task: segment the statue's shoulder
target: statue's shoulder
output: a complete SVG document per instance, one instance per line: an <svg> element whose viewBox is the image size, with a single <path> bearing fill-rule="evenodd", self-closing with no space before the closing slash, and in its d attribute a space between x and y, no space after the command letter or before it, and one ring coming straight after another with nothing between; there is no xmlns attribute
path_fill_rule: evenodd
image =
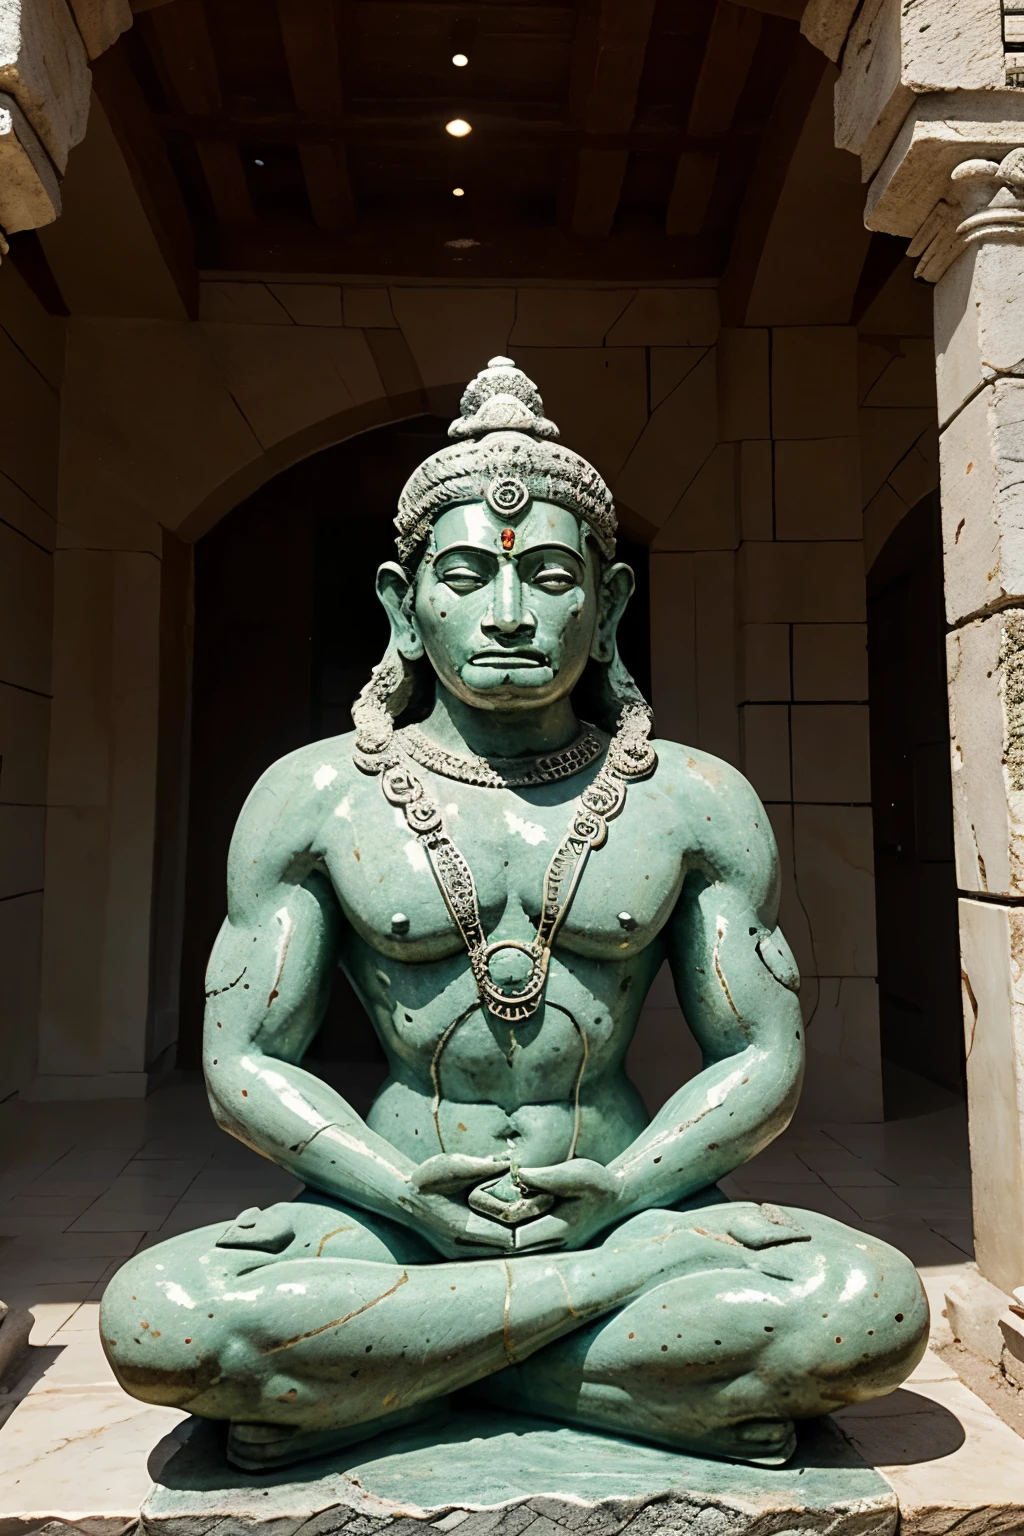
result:
<svg viewBox="0 0 1024 1536"><path fill-rule="evenodd" d="M751 799L759 804L753 787L739 770L726 761L698 748L660 738L652 741L658 757L656 780L665 793L680 793L700 801L713 796L721 804L746 809Z"/></svg>
<svg viewBox="0 0 1024 1536"><path fill-rule="evenodd" d="M348 733L307 744L283 756L268 767L254 786L242 810L238 825L248 824L254 831L271 820L289 840L309 835L335 807L339 796L366 783L366 776L357 769L351 756L356 733Z"/></svg>
<svg viewBox="0 0 1024 1536"><path fill-rule="evenodd" d="M658 755L656 782L663 793L684 803L693 815L697 826L710 829L704 836L714 836L728 827L771 836L767 814L753 786L740 770L725 760L703 750L667 740L657 739L653 743Z"/></svg>
<svg viewBox="0 0 1024 1536"><path fill-rule="evenodd" d="M738 876L754 889L773 890L777 866L777 849L770 819L753 786L738 768L711 753L669 741L657 740L653 743L658 754L657 782L663 793L686 808L692 836L712 867L729 876Z"/></svg>

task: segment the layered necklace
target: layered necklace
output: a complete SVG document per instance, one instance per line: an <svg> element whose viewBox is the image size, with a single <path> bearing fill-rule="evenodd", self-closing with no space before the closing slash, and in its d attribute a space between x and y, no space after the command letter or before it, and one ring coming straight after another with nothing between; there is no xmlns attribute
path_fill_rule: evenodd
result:
<svg viewBox="0 0 1024 1536"><path fill-rule="evenodd" d="M535 940L528 943L508 939L488 942L481 921L477 891L471 868L444 826L441 808L414 770L418 766L462 783L487 788L524 788L561 782L593 764L602 752L602 740L593 727L585 725L575 741L560 751L529 759L492 759L450 752L412 726L395 731L383 703L398 681L398 663L391 657L381 664L353 712L358 728L353 760L364 773L379 774L387 803L400 809L408 827L424 851L443 900L465 944L480 1001L491 1014L513 1025L531 1017L541 1006L554 942L582 877L590 853L606 843L609 822L623 810L628 784L651 775L658 759L648 739L652 720L641 703L625 705L599 770L575 802L570 826L555 852L544 877L542 907ZM506 949L526 955L530 969L522 981L498 982L491 973L493 958Z"/></svg>

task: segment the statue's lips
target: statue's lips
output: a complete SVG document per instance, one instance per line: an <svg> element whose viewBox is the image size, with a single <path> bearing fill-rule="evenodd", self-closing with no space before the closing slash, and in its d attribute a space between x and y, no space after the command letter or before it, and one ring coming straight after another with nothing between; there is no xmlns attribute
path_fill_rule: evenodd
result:
<svg viewBox="0 0 1024 1536"><path fill-rule="evenodd" d="M534 668L549 666L548 657L539 651L488 651L473 655L469 660L472 666L513 668L515 669L527 667Z"/></svg>

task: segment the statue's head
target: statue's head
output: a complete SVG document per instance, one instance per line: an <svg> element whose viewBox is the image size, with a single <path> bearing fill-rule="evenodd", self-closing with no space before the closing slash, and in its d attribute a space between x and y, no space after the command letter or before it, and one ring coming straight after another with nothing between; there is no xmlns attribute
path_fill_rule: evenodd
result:
<svg viewBox="0 0 1024 1536"><path fill-rule="evenodd" d="M558 428L546 418L538 389L509 359L497 357L466 387L459 417L448 430L455 442L420 465L402 490L396 522L400 563L385 563L378 572L378 591L391 623L390 659L400 660L406 683L390 708L395 714L405 705L416 669L426 661L446 689L467 704L484 709L518 710L548 703L573 691L591 662L613 693L602 712L614 717L625 702L641 702L618 657L615 632L634 585L630 568L615 561L616 521L611 494L598 472L583 458L557 443Z"/></svg>

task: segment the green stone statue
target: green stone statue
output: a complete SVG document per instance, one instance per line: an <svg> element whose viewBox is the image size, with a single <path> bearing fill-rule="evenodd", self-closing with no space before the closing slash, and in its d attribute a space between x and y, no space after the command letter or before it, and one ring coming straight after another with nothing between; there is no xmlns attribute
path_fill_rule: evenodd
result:
<svg viewBox="0 0 1024 1536"><path fill-rule="evenodd" d="M356 733L304 747L269 768L243 807L229 856L228 913L209 965L204 1066L213 1111L222 1128L306 1182L301 1198L174 1238L131 1259L106 1289L102 1342L119 1381L135 1397L230 1422L228 1457L242 1469L273 1468L446 1412L452 1395L699 1454L777 1465L793 1453L796 1421L893 1391L924 1353L928 1308L912 1264L894 1249L817 1214L725 1200L714 1183L764 1149L789 1123L800 1091L804 1050L796 965L777 923L779 883L775 839L759 799L737 770L701 751L649 738L651 713L619 658L615 634L634 582L616 559L613 499L595 468L559 444L535 386L506 358L495 358L466 390L450 446L423 463L402 491L397 522L401 562L381 566L377 588L391 624L391 645L353 709ZM374 1024L390 1070L366 1120L302 1065L340 963ZM704 1066L651 1120L623 1067L648 987L666 958Z"/></svg>

